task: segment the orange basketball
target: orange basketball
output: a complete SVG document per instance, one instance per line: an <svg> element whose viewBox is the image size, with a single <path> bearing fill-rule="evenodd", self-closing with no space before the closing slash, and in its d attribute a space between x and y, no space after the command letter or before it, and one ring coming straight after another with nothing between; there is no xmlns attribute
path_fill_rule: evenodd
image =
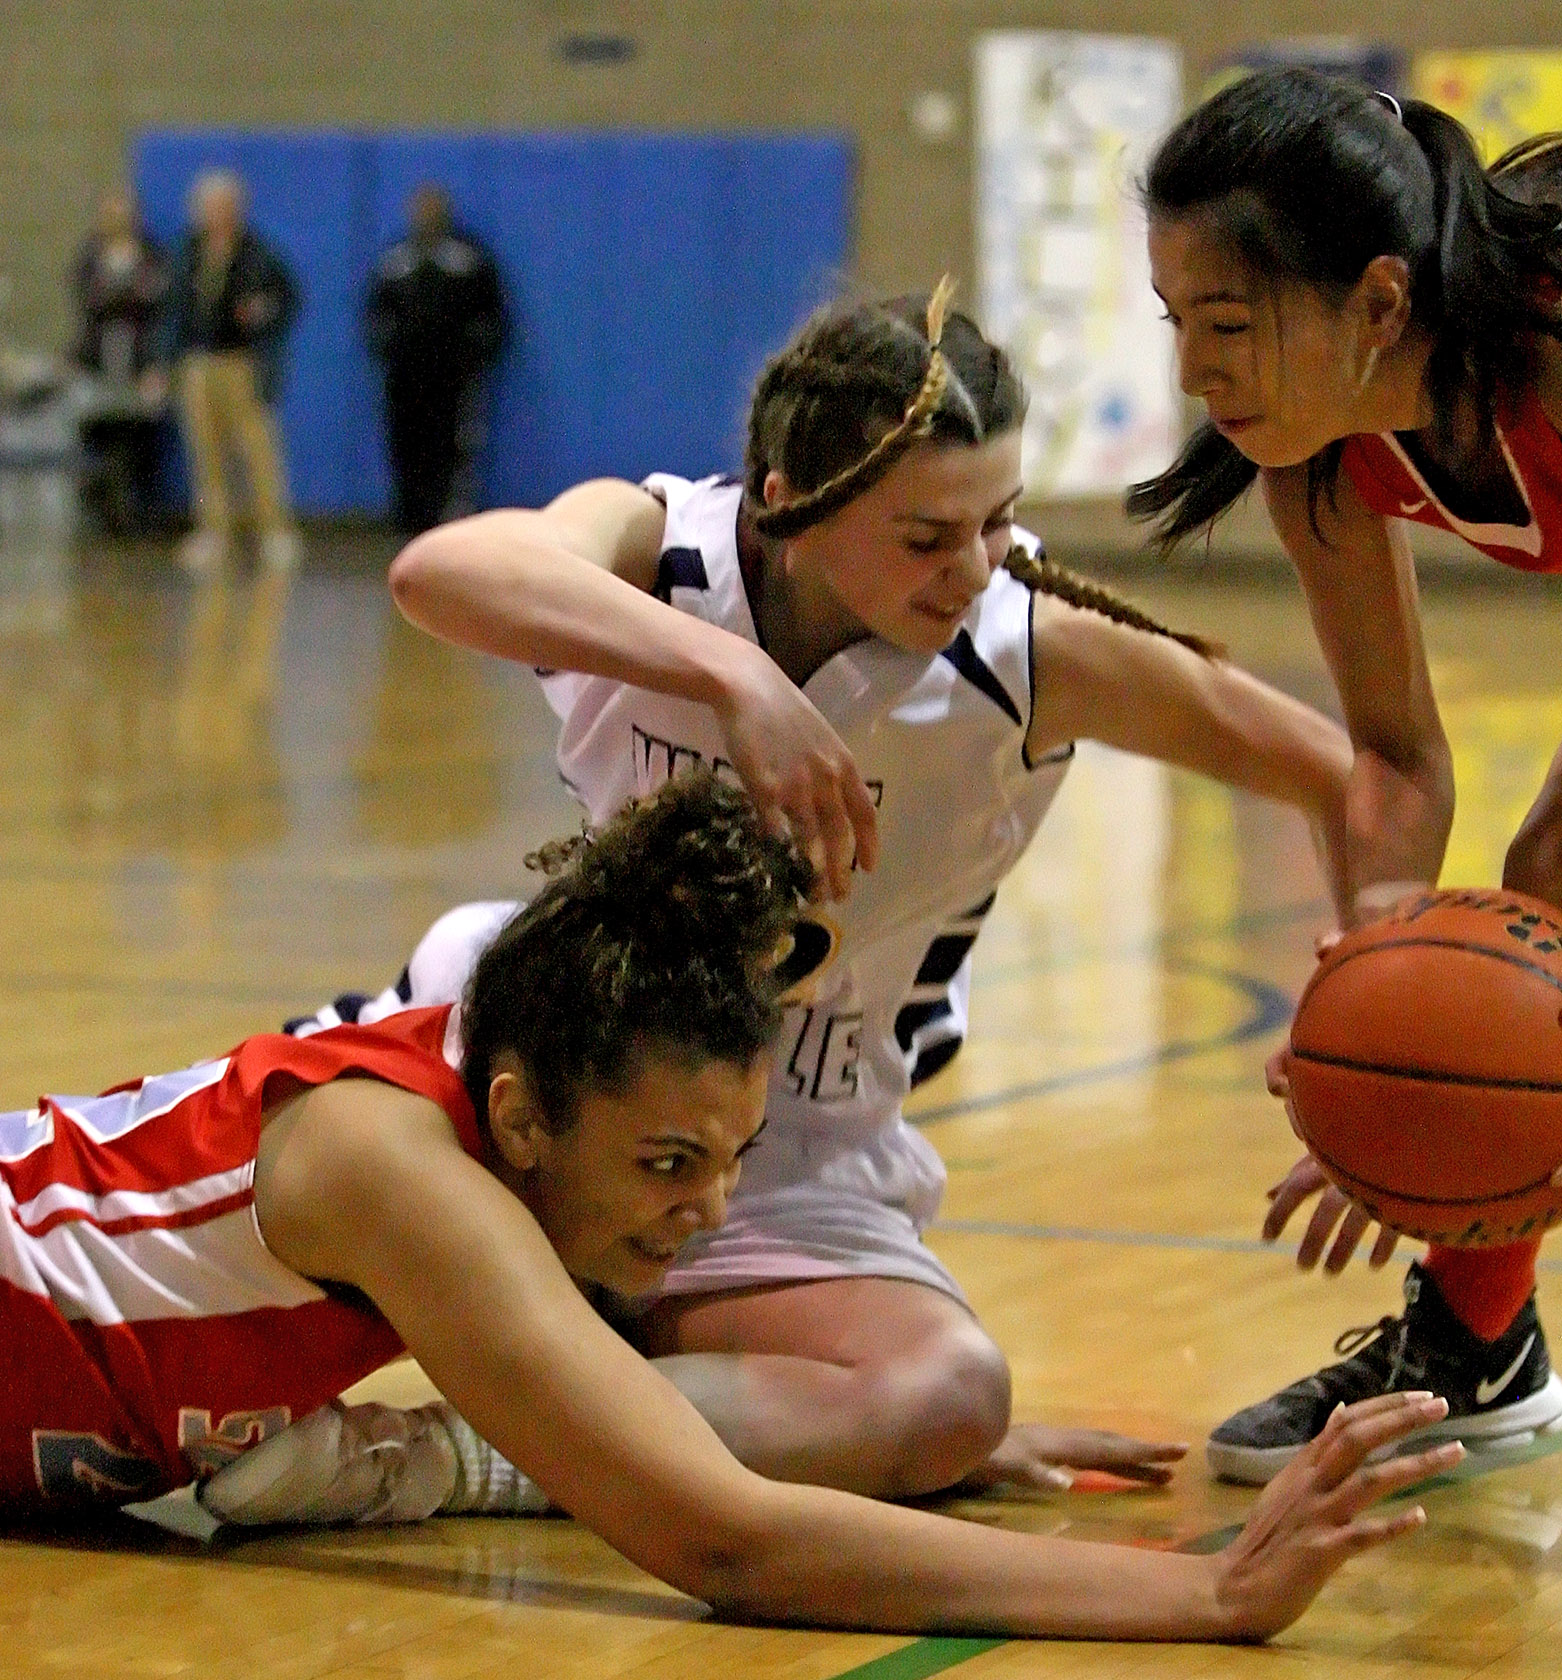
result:
<svg viewBox="0 0 1562 1680"><path fill-rule="evenodd" d="M1551 1182L1562 1162L1562 913L1539 901L1504 891L1434 891L1410 899L1387 917L1349 934L1324 958L1302 995L1292 1027L1287 1066L1295 1112L1308 1147L1338 1185L1385 1223L1415 1237L1457 1246L1491 1247L1536 1234L1562 1219L1562 1188Z"/></svg>

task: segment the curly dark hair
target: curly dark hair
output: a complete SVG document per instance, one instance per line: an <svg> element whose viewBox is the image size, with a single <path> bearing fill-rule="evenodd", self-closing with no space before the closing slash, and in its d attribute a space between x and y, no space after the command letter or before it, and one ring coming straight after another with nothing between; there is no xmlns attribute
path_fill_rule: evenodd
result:
<svg viewBox="0 0 1562 1680"><path fill-rule="evenodd" d="M812 869L788 841L767 831L745 793L702 771L676 777L653 796L632 806L591 835L552 844L527 861L554 874L546 887L508 922L480 957L463 997L464 1081L484 1125L495 1058L511 1050L526 1068L549 1129L562 1133L574 1124L584 1091L621 1092L636 1076L647 1055L669 1056L692 1066L713 1059L746 1066L772 1043L780 1018L777 960L812 881Z"/></svg>

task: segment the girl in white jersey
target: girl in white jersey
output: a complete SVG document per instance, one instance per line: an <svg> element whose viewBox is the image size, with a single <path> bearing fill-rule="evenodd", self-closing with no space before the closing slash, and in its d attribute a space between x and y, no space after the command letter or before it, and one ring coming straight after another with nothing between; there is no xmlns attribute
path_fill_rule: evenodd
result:
<svg viewBox="0 0 1562 1680"><path fill-rule="evenodd" d="M1342 733L1320 716L1049 565L1014 524L1024 393L1007 359L936 296L824 310L764 372L754 398L745 481L588 482L541 510L488 513L424 535L396 560L391 583L403 611L431 632L539 667L562 724L560 768L595 819L687 763L725 765L808 848L836 901L825 915L838 944L809 1001L789 1012L771 1081L767 1128L722 1228L690 1246L636 1334L741 1459L768 1474L890 1496L942 1489L969 1475L1044 1476L1041 1461L1105 1463L1160 1480L1180 1448L1022 1430L1008 1435L1008 1366L919 1234L939 1204L944 1169L900 1111L919 1054L946 1053L963 1028L963 962L986 904L1039 825L1080 735L1164 759L1303 807L1337 856L1349 752Z"/></svg>

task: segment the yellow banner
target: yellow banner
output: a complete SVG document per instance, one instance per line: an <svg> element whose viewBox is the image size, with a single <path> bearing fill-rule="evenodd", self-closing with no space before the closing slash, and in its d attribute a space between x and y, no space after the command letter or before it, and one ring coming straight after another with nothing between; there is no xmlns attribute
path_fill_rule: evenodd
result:
<svg viewBox="0 0 1562 1680"><path fill-rule="evenodd" d="M1562 129L1562 51L1500 50L1432 52L1419 55L1412 63L1411 88L1413 95L1454 115L1473 133L1488 164L1528 135Z"/></svg>

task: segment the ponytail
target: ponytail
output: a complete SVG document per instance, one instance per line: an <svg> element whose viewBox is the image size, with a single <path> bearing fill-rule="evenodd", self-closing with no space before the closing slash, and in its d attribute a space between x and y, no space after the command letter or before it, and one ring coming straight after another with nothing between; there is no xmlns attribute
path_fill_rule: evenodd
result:
<svg viewBox="0 0 1562 1680"><path fill-rule="evenodd" d="M1425 376L1439 430L1449 437L1456 400L1463 392L1475 395L1484 444L1489 441L1499 387L1522 385L1530 369L1525 339L1531 333L1562 339L1555 294L1562 285L1562 241L1557 224L1562 211L1555 203L1528 204L1510 193L1496 171L1488 173L1467 130L1453 117L1426 102L1410 101L1404 107L1404 124L1428 160L1434 183L1437 225L1435 260L1427 262L1418 278L1422 296L1414 301L1414 317L1435 333L1435 344Z"/></svg>
<svg viewBox="0 0 1562 1680"><path fill-rule="evenodd" d="M1152 535L1156 546L1166 552L1191 533L1208 528L1251 487L1259 469L1208 421L1198 427L1172 466L1156 478L1132 485L1125 500L1129 517L1144 521L1165 514Z"/></svg>

